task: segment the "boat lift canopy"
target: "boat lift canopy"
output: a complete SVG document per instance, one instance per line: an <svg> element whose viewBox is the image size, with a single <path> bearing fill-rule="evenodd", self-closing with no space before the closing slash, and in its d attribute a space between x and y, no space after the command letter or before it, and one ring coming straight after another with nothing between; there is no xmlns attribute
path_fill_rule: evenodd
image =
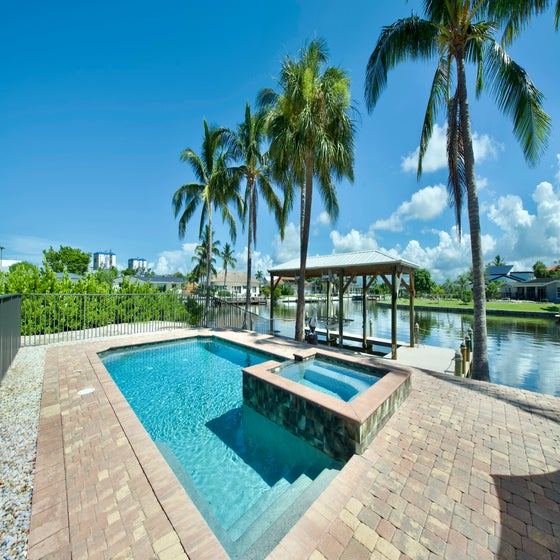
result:
<svg viewBox="0 0 560 560"><path fill-rule="evenodd" d="M409 292L410 326L410 346L414 347L414 273L419 267L414 263L374 250L308 257L305 272L305 279L318 278L325 280L329 283L337 278L339 287L339 306L338 345L343 346L343 299L344 293L357 276L362 276L363 349L367 348L366 333L366 299L367 291L378 275L391 290L391 338L392 358L397 359L397 297L400 286L404 287ZM274 291L280 279L284 278L297 279L300 273L300 257L269 269L271 287L270 328L272 333L274 316ZM326 293L330 295L330 285Z"/></svg>

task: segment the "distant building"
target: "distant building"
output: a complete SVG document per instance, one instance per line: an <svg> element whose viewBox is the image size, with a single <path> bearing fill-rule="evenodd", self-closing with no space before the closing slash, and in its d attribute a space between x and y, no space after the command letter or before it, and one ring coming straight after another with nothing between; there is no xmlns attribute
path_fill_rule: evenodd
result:
<svg viewBox="0 0 560 560"><path fill-rule="evenodd" d="M139 285L148 284L162 292L173 291L178 292L182 292L182 287L185 281L182 278L173 276L155 276L130 276L124 277L120 276L115 279L113 283L114 286L121 286L125 279L130 283Z"/></svg>
<svg viewBox="0 0 560 560"><path fill-rule="evenodd" d="M542 302L560 303L560 279L535 279L530 281L520 282L507 282L499 286L502 298Z"/></svg>
<svg viewBox="0 0 560 560"><path fill-rule="evenodd" d="M146 259L142 258L131 258L129 259L128 260L128 269L130 270L134 270L140 272L144 272L147 268L147 263Z"/></svg>
<svg viewBox="0 0 560 560"><path fill-rule="evenodd" d="M116 255L110 251L108 252L97 252L93 254L93 269L96 270L105 269L109 269L116 266Z"/></svg>
<svg viewBox="0 0 560 560"><path fill-rule="evenodd" d="M64 279L65 277L69 279L71 282L76 283L83 279L83 276L78 274L72 273L67 273L69 272L63 273L58 272L54 274L59 281Z"/></svg>
<svg viewBox="0 0 560 560"><path fill-rule="evenodd" d="M212 277L211 285L220 290L224 290L230 292L233 297L244 297L246 294L247 276L244 272L232 270L228 270L227 274L227 278L225 278L225 272L222 270ZM256 278L252 277L250 283L250 297L258 297L260 294L260 283ZM223 281L227 279L227 284Z"/></svg>

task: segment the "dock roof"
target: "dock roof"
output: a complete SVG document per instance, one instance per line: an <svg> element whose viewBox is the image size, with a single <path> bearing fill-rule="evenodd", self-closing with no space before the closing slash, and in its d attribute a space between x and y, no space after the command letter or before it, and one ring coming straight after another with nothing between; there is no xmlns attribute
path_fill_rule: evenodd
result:
<svg viewBox="0 0 560 560"><path fill-rule="evenodd" d="M380 251L373 250L339 253L329 255L313 256L308 256L306 266L306 279L338 272L342 270L344 275L361 275L390 274L395 266L398 272L408 274L413 273L420 266L400 258L396 258ZM268 270L273 276L293 277L299 274L300 266L299 257L271 268Z"/></svg>

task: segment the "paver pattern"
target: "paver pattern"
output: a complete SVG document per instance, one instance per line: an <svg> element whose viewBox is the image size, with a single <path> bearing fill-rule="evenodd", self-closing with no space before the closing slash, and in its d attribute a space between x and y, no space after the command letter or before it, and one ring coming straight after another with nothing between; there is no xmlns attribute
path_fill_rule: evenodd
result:
<svg viewBox="0 0 560 560"><path fill-rule="evenodd" d="M362 456L354 456L268 557L272 559L433 559L560 559L560 398L418 370L413 373L411 394L380 432ZM158 335L140 335L101 342L50 346L47 351L28 555L31 560L46 558L66 559L119 558L151 559L227 558L226 554L170 470L96 356L96 352L107 347L177 337L177 332ZM291 342L235 331L228 338L251 340L264 349L268 345L290 357ZM80 394L81 389L95 390Z"/></svg>

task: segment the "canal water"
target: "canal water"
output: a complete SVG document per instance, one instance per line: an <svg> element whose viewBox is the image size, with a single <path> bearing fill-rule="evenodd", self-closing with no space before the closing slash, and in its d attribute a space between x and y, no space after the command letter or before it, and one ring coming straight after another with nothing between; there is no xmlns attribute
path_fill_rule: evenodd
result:
<svg viewBox="0 0 560 560"><path fill-rule="evenodd" d="M552 319L528 319L488 315L487 320L489 361L491 382L560 397L560 323ZM415 310L415 321L420 327L420 344L458 349L473 321L472 315L438 311ZM367 334L370 335L370 320L373 337L391 339L390 307L367 301ZM296 303L283 303L275 307L275 328L282 335L294 337ZM344 317L351 320L344 328L347 333L362 334L362 303L346 298L344 302ZM409 310L399 308L397 314L397 337L399 341L409 342ZM306 304L307 313L312 316L314 305L319 316L337 314L338 302L328 314L324 303ZM265 305L254 311L267 318L270 312Z"/></svg>

